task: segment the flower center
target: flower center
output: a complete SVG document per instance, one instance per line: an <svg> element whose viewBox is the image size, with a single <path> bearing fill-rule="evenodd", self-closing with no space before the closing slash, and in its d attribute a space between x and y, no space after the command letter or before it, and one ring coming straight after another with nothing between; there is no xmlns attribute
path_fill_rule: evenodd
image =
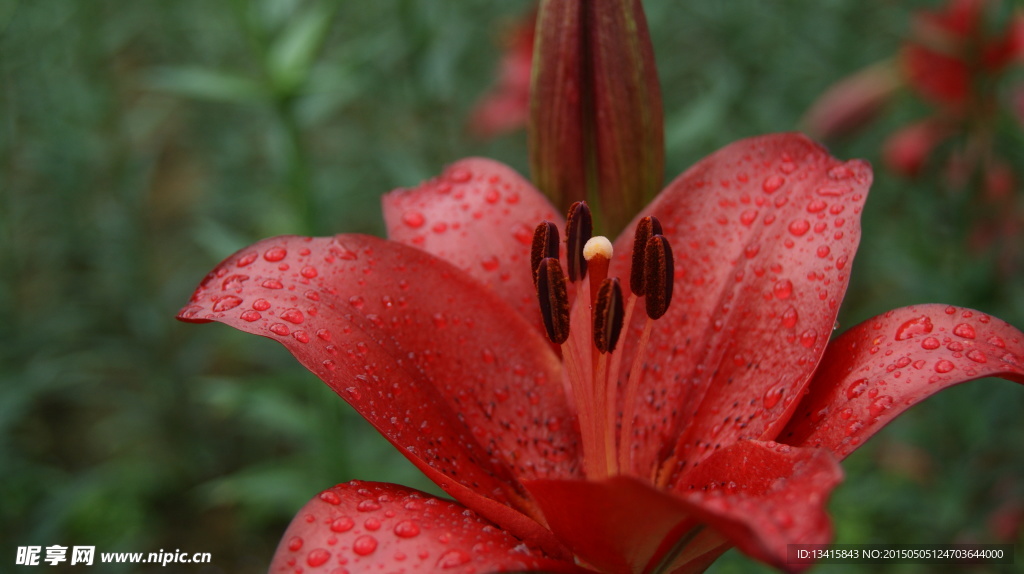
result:
<svg viewBox="0 0 1024 574"><path fill-rule="evenodd" d="M629 292L625 297L618 278L607 276L613 252L611 241L602 236L592 236L592 217L585 202L577 202L569 209L566 230L568 280L559 259L560 241L557 227L547 220L536 227L532 248L531 264L544 324L549 339L560 346L570 391L580 424L585 472L589 478L598 479L628 471L631 466L631 441L637 392L644 373L643 360L654 320L665 314L671 301L674 275L672 250L657 219L652 216L643 218L636 227L629 280ZM621 380L623 352L617 344L624 326L629 328L637 301L643 297L647 317L635 348L633 360L625 380ZM569 283L575 287L575 306L569 308Z"/></svg>

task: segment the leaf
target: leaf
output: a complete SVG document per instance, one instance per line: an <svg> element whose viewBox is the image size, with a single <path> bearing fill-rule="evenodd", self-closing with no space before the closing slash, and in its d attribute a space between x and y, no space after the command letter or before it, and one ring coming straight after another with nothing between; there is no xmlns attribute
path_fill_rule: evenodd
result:
<svg viewBox="0 0 1024 574"><path fill-rule="evenodd" d="M292 19L275 39L269 48L267 55L267 70L275 91L279 95L293 94L299 87L305 84L315 58L327 38L336 8L333 3L319 2L307 8Z"/></svg>
<svg viewBox="0 0 1024 574"><path fill-rule="evenodd" d="M147 76L146 84L153 89L199 99L236 103L249 103L267 101L268 95L261 85L247 78L212 69L200 67L162 67L151 71Z"/></svg>

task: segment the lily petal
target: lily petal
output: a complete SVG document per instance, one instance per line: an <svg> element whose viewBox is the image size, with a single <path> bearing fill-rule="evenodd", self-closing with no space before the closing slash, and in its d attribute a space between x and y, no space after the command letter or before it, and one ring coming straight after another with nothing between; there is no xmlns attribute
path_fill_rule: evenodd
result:
<svg viewBox="0 0 1024 574"><path fill-rule="evenodd" d="M424 250L452 263L498 294L542 333L543 328L529 265L533 233L537 224L545 220L555 222L560 229L564 228L564 219L544 196L514 170L499 162L482 158L468 158L452 164L438 177L411 189L399 189L384 195L382 203L389 238Z"/></svg>
<svg viewBox="0 0 1024 574"><path fill-rule="evenodd" d="M717 556L725 545L735 545L751 556L790 570L799 569L803 566L786 564L788 543L828 543L832 533L825 506L830 490L841 481L842 472L831 453L816 449L802 449L770 442L742 441L718 451L688 473L673 492L661 490L638 478L622 475L601 481L534 481L526 483L553 531L585 562L605 572L644 572L660 565L667 571L682 570L690 563L706 564L708 555ZM703 524L711 530L695 530Z"/></svg>
<svg viewBox="0 0 1024 574"><path fill-rule="evenodd" d="M305 366L335 390L434 481L461 502L525 538L551 535L519 511L530 511L516 477L576 477L580 471L576 468L578 436L561 386L561 365L542 336L492 292L447 262L414 248L368 236L341 235L330 238L278 237L264 240L229 257L206 277L178 318L194 322L218 321L280 342Z"/></svg>
<svg viewBox="0 0 1024 574"><path fill-rule="evenodd" d="M634 445L632 472L649 477L675 451L677 467L661 469L674 474L737 440L771 438L788 418L822 355L848 283L849 266L860 238L860 212L872 179L871 167L861 161L843 162L831 157L825 149L800 134L777 134L739 141L705 158L674 181L640 216L657 215L676 255L674 297L666 316L657 321L642 359L647 365L639 387L634 436L626 438ZM626 275L633 238L628 234L618 239L614 274ZM644 317L635 317L625 356L631 356Z"/></svg>
<svg viewBox="0 0 1024 574"><path fill-rule="evenodd" d="M921 305L894 310L853 327L830 344L806 396L779 439L789 444L825 447L843 459L867 439L906 409L949 386L985 377L1000 377L1024 384L1024 334L1005 322L974 310L944 305Z"/></svg>
<svg viewBox="0 0 1024 574"><path fill-rule="evenodd" d="M444 571L453 573L506 572L541 570L549 572L581 572L572 563L549 558L540 550L532 548L456 503L434 497L416 490L393 484L353 481L329 488L315 497L298 512L285 533L275 553L269 572L282 574L349 571L428 572Z"/></svg>

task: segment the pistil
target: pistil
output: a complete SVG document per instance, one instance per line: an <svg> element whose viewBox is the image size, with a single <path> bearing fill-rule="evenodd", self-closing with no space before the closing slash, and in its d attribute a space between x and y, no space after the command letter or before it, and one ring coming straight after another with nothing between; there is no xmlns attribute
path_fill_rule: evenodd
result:
<svg viewBox="0 0 1024 574"><path fill-rule="evenodd" d="M611 242L603 236L592 237L590 212L585 203L578 202L570 209L567 226L569 280L577 284L576 305L570 312L565 274L558 259L558 230L551 222L544 222L536 228L531 259L544 325L550 339L561 346L568 382L577 410L583 444L584 470L589 478L602 478L629 471L631 463L631 438L637 392L644 373L644 357L654 320L665 314L671 301L674 269L671 248L656 217L645 217L637 226L633 248L629 296L624 298L619 278L608 278L608 269L613 254ZM639 297L644 297L647 316L625 384L621 433L616 433L619 421L619 375L622 371L622 351L616 352L622 329L629 326Z"/></svg>

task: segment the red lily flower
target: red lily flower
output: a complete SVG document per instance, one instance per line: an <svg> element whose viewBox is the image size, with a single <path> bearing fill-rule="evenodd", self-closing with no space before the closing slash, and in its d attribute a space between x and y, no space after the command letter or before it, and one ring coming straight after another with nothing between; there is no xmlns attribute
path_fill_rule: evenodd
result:
<svg viewBox="0 0 1024 574"><path fill-rule="evenodd" d="M754 558L794 571L807 566L787 563L787 543L826 543L832 534L824 503L841 476L838 461L910 405L947 386L991 375L1024 382L1024 333L976 311L932 305L899 309L863 323L829 342L860 234L859 215L873 175L863 161L840 162L802 135L784 134L743 140L712 154L676 179L634 221L646 243L635 261L632 231L617 239L607 269L592 259L586 276L632 278L640 265L643 296L622 293L611 279L590 286L579 267L580 212L573 212L568 249L553 236L566 225L547 200L509 167L484 159L465 159L416 189L394 191L383 199L389 240L350 234L321 238L288 236L266 239L229 257L206 277L178 318L192 322L216 321L278 341L368 420L457 503L387 484L348 483L324 491L299 512L277 550L271 571L519 571L684 572L701 570L733 544ZM569 259L570 283L557 256Z"/></svg>

